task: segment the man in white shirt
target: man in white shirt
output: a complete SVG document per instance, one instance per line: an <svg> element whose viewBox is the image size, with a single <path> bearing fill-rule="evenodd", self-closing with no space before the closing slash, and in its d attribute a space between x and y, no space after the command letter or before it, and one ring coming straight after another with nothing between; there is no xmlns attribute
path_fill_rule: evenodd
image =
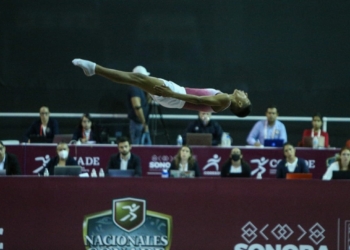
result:
<svg viewBox="0 0 350 250"><path fill-rule="evenodd" d="M108 165L107 169L118 169L122 170L133 169L134 171L134 176L142 176L142 170L140 158L136 155L130 152L130 151L132 147L130 142L128 138L124 137L120 137L118 140L118 147L119 153L111 156Z"/></svg>

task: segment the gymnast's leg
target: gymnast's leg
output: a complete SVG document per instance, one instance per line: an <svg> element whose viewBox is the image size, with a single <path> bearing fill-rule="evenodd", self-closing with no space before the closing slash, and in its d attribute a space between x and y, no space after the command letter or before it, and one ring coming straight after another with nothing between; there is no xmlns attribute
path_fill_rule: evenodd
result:
<svg viewBox="0 0 350 250"><path fill-rule="evenodd" d="M71 62L76 66L82 68L84 72L87 76L99 75L112 81L118 83L130 85L138 87L151 94L155 94L154 86L162 86L164 85L163 81L157 78L146 76L142 74L127 72L106 68L99 65L93 62L81 59L75 59Z"/></svg>

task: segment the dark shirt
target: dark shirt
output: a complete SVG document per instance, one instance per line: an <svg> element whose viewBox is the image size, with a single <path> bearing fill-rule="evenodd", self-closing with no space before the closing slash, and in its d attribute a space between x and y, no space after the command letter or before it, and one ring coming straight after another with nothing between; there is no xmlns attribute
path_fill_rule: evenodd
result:
<svg viewBox="0 0 350 250"><path fill-rule="evenodd" d="M277 166L277 172L276 177L279 178L286 178L287 173L291 173L288 171L288 167L286 167L286 160L284 159L280 161ZM293 173L309 173L309 169L304 159L298 158L297 165Z"/></svg>
<svg viewBox="0 0 350 250"><path fill-rule="evenodd" d="M26 132L24 138L24 142L26 142L29 140L30 136L42 136L48 138L48 142L52 142L54 137L54 135L59 134L59 128L58 123L55 119L51 118L49 118L49 119L46 130L46 135L40 135L41 125L41 120L39 119L33 122Z"/></svg>
<svg viewBox="0 0 350 250"><path fill-rule="evenodd" d="M48 169L49 175L54 175L54 169L57 165L59 161L59 156L55 156L55 157L50 159L50 161L46 164L45 168L44 168L38 173L41 175L43 175L46 167ZM68 156L67 160L66 161L66 166L77 166L78 164L76 160L72 157Z"/></svg>
<svg viewBox="0 0 350 250"><path fill-rule="evenodd" d="M134 176L142 176L142 170L140 158L137 155L130 153L130 158L128 161L127 165L127 169L132 169L136 172L134 172ZM120 169L121 162L120 155L119 153L111 156L109 161L107 169Z"/></svg>
<svg viewBox="0 0 350 250"><path fill-rule="evenodd" d="M204 125L202 121L203 120L197 119L189 124L186 130L186 133L209 133L213 135L212 144L213 145L218 145L221 143L221 139L223 132L222 128L221 127L218 123L218 122L210 120L208 124L205 127ZM184 139L183 144L186 144L186 135L183 136Z"/></svg>
<svg viewBox="0 0 350 250"><path fill-rule="evenodd" d="M192 164L188 164L188 169L189 171L193 171L195 172L195 176L198 177L200 176L200 172L199 167L197 161L193 161L195 162ZM178 170L179 168L179 166L176 166L175 161L174 159L171 163L171 167L170 165L169 171L172 170Z"/></svg>
<svg viewBox="0 0 350 250"><path fill-rule="evenodd" d="M72 139L73 140L77 141L82 138L83 138L83 129L81 128L77 128L73 134ZM90 136L88 141L95 141L97 144L99 141L99 139L97 135L93 129L91 129Z"/></svg>
<svg viewBox="0 0 350 250"><path fill-rule="evenodd" d="M231 159L230 159L224 163L221 168L221 177L251 177L251 169L248 163L243 160L241 160L242 173L230 173L231 166L232 164Z"/></svg>
<svg viewBox="0 0 350 250"><path fill-rule="evenodd" d="M6 170L6 175L19 175L21 174L21 170L16 156L12 154L6 153L4 165L4 169Z"/></svg>
<svg viewBox="0 0 350 250"><path fill-rule="evenodd" d="M145 93L142 89L132 86L128 88L127 99L126 103L127 103L128 114L128 118L132 120L137 123L140 123L141 125L141 122L137 116L136 114L133 106L131 100L132 97L138 97L140 98L140 102L144 115L147 124L148 121L149 111L149 106Z"/></svg>

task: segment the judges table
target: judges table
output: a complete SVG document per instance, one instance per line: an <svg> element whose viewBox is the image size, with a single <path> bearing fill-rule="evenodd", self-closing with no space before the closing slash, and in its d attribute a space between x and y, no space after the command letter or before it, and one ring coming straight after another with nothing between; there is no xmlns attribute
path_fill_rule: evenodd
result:
<svg viewBox="0 0 350 250"><path fill-rule="evenodd" d="M132 250L159 250L163 249L182 250L192 249L269 250L346 250L350 248L350 221L348 191L350 187L350 181L299 180L219 178L167 179L147 177L121 178L37 177L18 177L0 177L0 248L5 250L22 249L44 250L49 249Z"/></svg>
<svg viewBox="0 0 350 250"><path fill-rule="evenodd" d="M56 155L56 146L52 144L22 144L24 145L7 146L7 152L16 154L19 159L23 174L30 175L36 175L50 159ZM179 150L179 146L133 146L131 151L136 154L141 158L143 176L154 176L159 178L162 170L170 167L170 162ZM251 165L253 177L261 172L263 178L275 178L277 164L284 156L281 148L265 148L245 147L240 147L244 158ZM117 145L106 144L104 145L94 144L96 145L70 145L70 150L69 154L77 159L79 165L84 166L84 171L89 172L94 168L98 171L100 167L106 169L110 156L118 152ZM194 156L197 158L203 176L208 177L216 177L220 176L220 169L224 162L229 158L231 147L216 147L192 146ZM326 169L326 158L334 156L340 149L324 149L296 148L296 156L305 159L309 167L314 179L320 179Z"/></svg>

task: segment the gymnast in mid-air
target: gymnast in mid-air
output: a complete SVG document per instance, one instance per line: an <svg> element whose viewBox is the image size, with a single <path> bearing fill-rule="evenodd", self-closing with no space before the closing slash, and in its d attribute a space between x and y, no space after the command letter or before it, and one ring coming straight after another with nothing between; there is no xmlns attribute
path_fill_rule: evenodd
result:
<svg viewBox="0 0 350 250"><path fill-rule="evenodd" d="M150 94L154 101L167 108L173 108L193 110L207 112L220 112L228 108L230 109L232 113L239 117L246 117L250 112L252 106L247 94L245 92L235 89L232 94L223 93L218 90L210 88L189 88L180 86L173 82L158 78L152 77L137 73L127 72L106 68L91 61L80 59L74 59L71 63L83 69L85 75L89 76L98 75L117 83L131 85L142 89Z"/></svg>

